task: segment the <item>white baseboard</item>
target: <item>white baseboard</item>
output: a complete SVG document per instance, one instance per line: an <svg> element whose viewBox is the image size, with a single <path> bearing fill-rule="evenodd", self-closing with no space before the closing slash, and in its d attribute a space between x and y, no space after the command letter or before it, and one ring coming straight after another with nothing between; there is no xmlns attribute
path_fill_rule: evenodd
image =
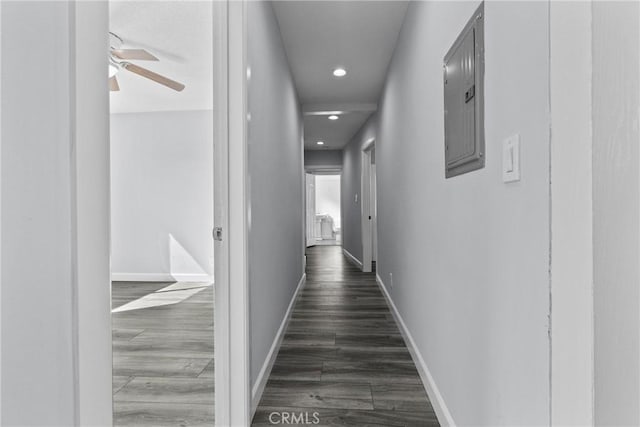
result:
<svg viewBox="0 0 640 427"><path fill-rule="evenodd" d="M252 388L251 418L253 418L263 393L275 361L289 322L297 298L306 280L306 273L302 275L302 276L292 297L284 317L273 341L272 345L263 365Z"/></svg>
<svg viewBox="0 0 640 427"><path fill-rule="evenodd" d="M212 276L205 274L180 274L158 273L111 273L111 281L154 282L173 282L177 281L192 282L203 282L212 283L214 279Z"/></svg>
<svg viewBox="0 0 640 427"><path fill-rule="evenodd" d="M343 252L346 257L361 270L362 270L363 266L362 262L359 260L353 255L343 247Z"/></svg>
<svg viewBox="0 0 640 427"><path fill-rule="evenodd" d="M413 338L386 288L380 276L376 272L376 281L381 289L392 311L393 316L399 326L404 339L421 378L426 391L441 426L451 427L455 427L455 423L433 378Z"/></svg>

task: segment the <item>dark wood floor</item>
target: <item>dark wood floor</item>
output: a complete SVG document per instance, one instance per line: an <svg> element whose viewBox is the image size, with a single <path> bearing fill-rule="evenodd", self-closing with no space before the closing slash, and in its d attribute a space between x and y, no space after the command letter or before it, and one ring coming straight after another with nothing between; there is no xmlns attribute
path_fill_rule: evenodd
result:
<svg viewBox="0 0 640 427"><path fill-rule="evenodd" d="M375 274L361 272L347 261L340 246L316 246L307 250L307 282L298 299L281 348L253 421L253 426L272 426L274 421L301 419L296 425L318 421L315 425L326 426L435 426L439 425L411 357L383 296L375 281Z"/></svg>
<svg viewBox="0 0 640 427"><path fill-rule="evenodd" d="M201 283L140 283L114 282L112 288L113 366L114 426L214 426L214 374L213 286Z"/></svg>

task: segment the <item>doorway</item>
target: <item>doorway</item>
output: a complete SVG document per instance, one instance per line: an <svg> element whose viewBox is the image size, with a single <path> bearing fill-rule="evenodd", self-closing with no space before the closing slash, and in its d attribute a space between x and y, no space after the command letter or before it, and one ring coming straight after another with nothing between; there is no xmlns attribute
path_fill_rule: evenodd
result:
<svg viewBox="0 0 640 427"><path fill-rule="evenodd" d="M134 426L152 421L156 425L214 424L214 244L211 234L214 224L214 158L213 69L213 4L206 2L110 2L110 61L118 67L110 93L111 199L111 238L113 389L113 418L115 426ZM127 63L147 69L174 81L147 78L129 70ZM173 20L178 12L182 20Z"/></svg>
<svg viewBox="0 0 640 427"><path fill-rule="evenodd" d="M377 179L375 141L370 139L363 147L362 152L361 192L362 196L361 211L363 262L362 268L363 272L370 272L375 271L375 266L377 258L377 185L376 186Z"/></svg>
<svg viewBox="0 0 640 427"><path fill-rule="evenodd" d="M306 246L333 246L342 244L342 224L341 201L340 195L341 187L341 174L315 173L306 173Z"/></svg>
<svg viewBox="0 0 640 427"><path fill-rule="evenodd" d="M75 229L77 244L76 288L78 292L76 318L73 324L78 336L76 389L80 398L77 417L83 424L110 425L112 417L112 368L110 298L110 248L109 109L105 71L108 65L106 51L109 28L109 6L107 2L73 2L75 20L71 20L75 35L70 49L74 52L75 82L83 84L81 91L71 91L75 101L75 126L73 130L79 143L74 153L75 171L72 181L75 197ZM214 172L214 221L216 228L214 247L215 267L214 327L215 343L215 424L224 426L248 424L250 403L248 339L248 305L246 268L247 220L245 185L246 147L246 116L244 108L247 81L243 78L246 67L243 48L246 37L244 2L202 1L212 5L213 55L209 89L217 103L211 113L213 118ZM156 18L142 14L140 21L126 14L123 19L146 24ZM160 421L149 418L150 425L160 425ZM228 238L229 234L235 236L232 243ZM171 52L161 49L163 56ZM229 93L239 94L230 99ZM130 2L140 4L153 2Z"/></svg>

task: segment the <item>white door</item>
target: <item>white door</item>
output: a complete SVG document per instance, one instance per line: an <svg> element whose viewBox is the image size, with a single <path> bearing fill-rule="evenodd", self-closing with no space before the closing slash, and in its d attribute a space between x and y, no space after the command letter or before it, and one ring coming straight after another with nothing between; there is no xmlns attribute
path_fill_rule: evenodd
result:
<svg viewBox="0 0 640 427"><path fill-rule="evenodd" d="M306 196L305 194L306 201L306 222L306 247L315 245L315 206L315 202L316 198L315 193L315 175L306 173Z"/></svg>

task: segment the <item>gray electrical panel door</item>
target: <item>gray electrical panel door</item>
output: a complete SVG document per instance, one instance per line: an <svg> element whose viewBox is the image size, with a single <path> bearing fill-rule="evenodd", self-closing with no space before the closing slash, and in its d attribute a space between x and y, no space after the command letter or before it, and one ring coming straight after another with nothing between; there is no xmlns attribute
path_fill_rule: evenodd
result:
<svg viewBox="0 0 640 427"><path fill-rule="evenodd" d="M445 174L447 178L466 173L484 167L484 135L483 110L484 106L483 71L483 5L481 5L476 12L444 58L445 166Z"/></svg>

